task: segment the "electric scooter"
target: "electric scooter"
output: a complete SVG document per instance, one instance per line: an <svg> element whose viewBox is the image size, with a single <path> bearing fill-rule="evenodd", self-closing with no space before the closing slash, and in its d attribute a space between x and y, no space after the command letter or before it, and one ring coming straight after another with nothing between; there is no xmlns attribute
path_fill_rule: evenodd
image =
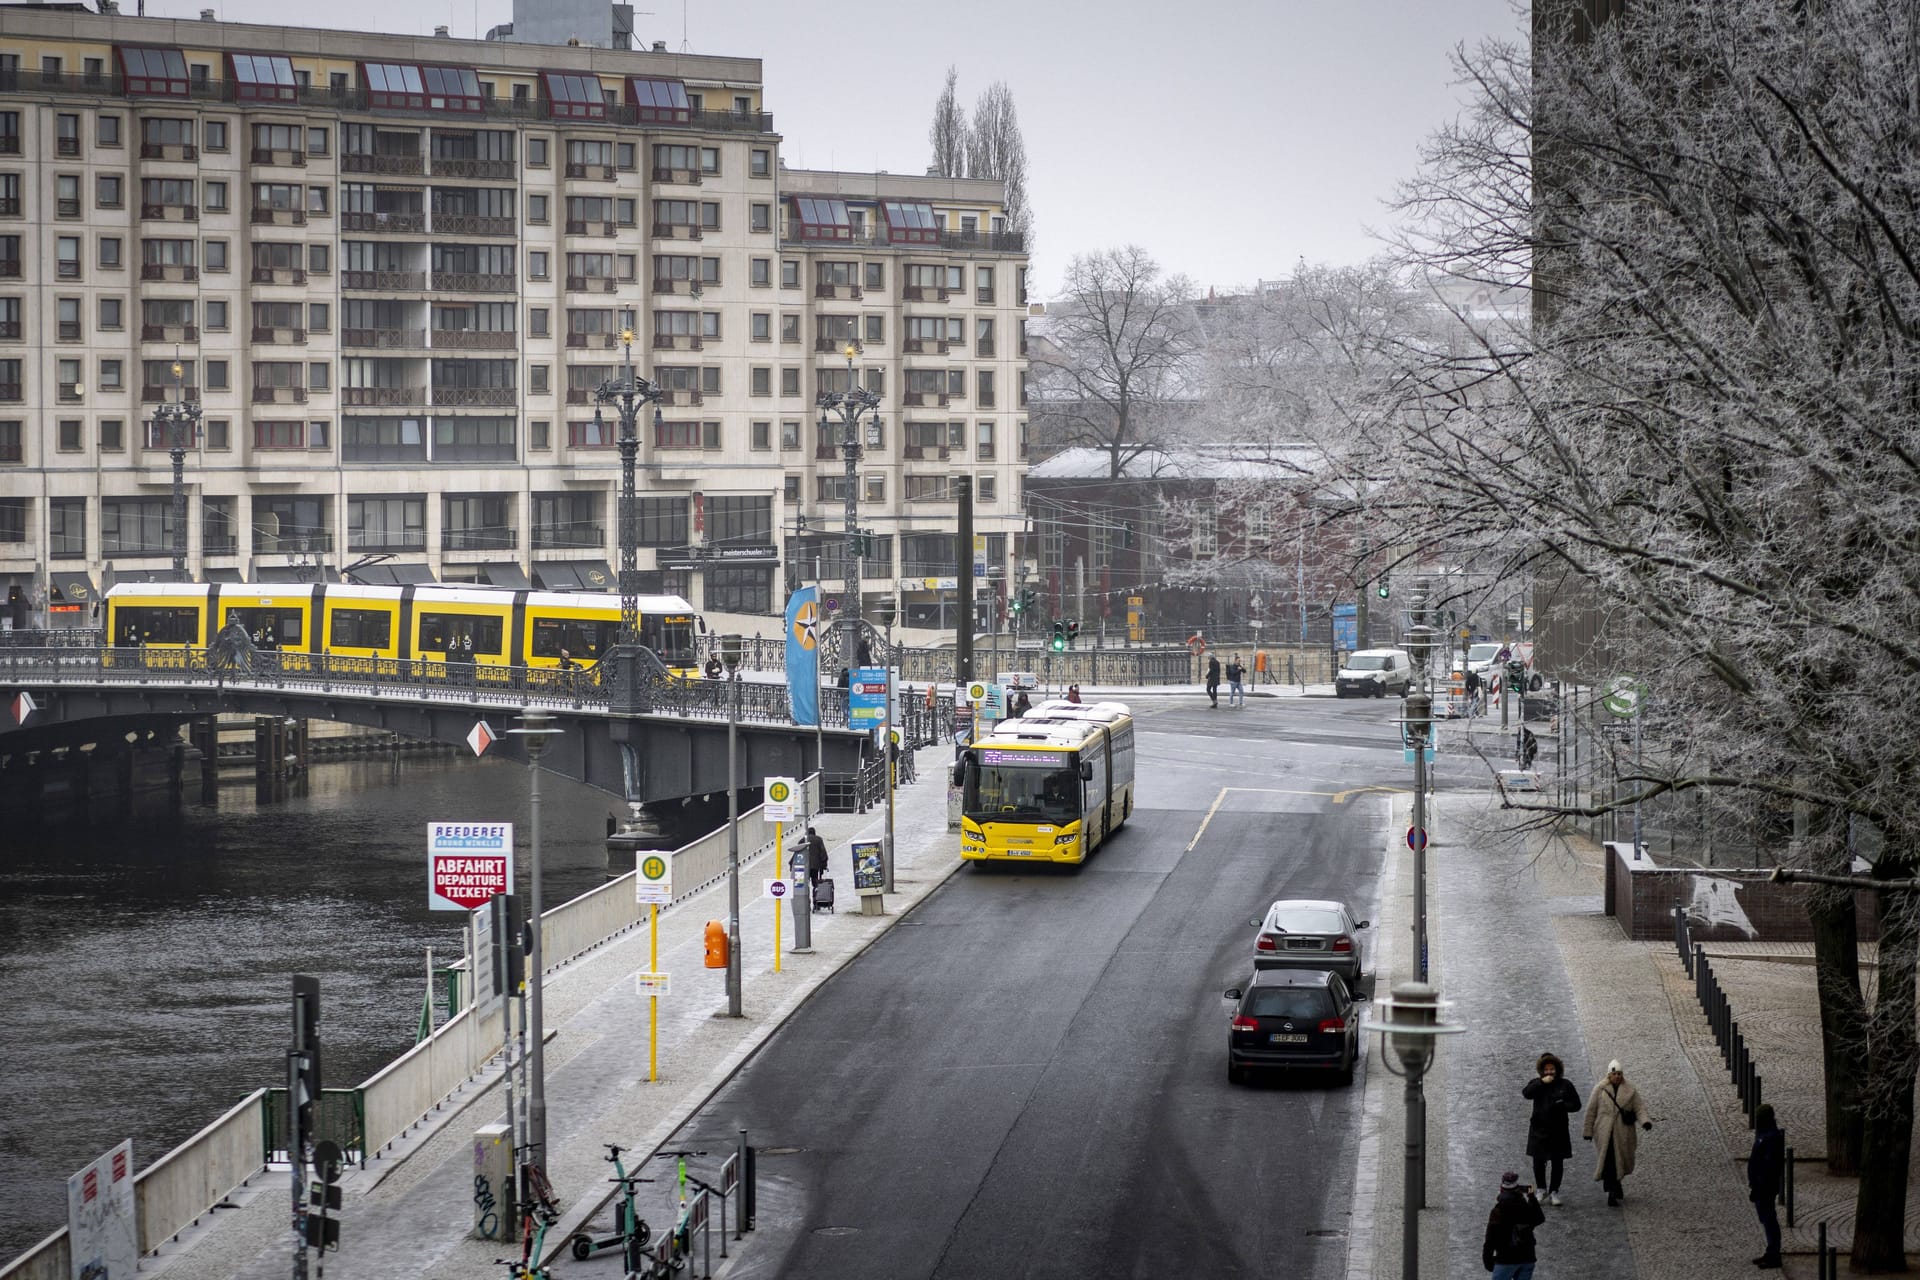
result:
<svg viewBox="0 0 1920 1280"><path fill-rule="evenodd" d="M620 1158L623 1148L612 1144L605 1144L610 1154L604 1159L616 1165L616 1176L611 1180L623 1187L624 1195L615 1202L615 1229L612 1235L596 1238L583 1230L570 1240L571 1255L577 1260L586 1260L596 1253L619 1249L629 1258L628 1272L637 1270L630 1260L649 1243L651 1232L649 1225L639 1216L635 1201L635 1184L653 1180L628 1175Z"/></svg>

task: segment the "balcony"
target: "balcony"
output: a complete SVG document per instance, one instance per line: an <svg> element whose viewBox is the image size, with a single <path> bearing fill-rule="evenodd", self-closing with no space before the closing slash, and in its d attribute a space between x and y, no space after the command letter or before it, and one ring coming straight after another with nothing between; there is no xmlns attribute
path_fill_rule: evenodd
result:
<svg viewBox="0 0 1920 1280"><path fill-rule="evenodd" d="M22 274L22 265L20 259L0 259L0 278L20 278Z"/></svg>
<svg viewBox="0 0 1920 1280"><path fill-rule="evenodd" d="M462 293L513 293L517 290L515 277L509 274L440 271L433 274L433 287L435 291Z"/></svg>
<svg viewBox="0 0 1920 1280"><path fill-rule="evenodd" d="M611 277L587 276L571 276L566 276L565 287L567 292L594 292L613 293L617 291L617 281Z"/></svg>
<svg viewBox="0 0 1920 1280"><path fill-rule="evenodd" d="M442 551L456 551L517 550L517 536L513 530L486 529L443 530Z"/></svg>
<svg viewBox="0 0 1920 1280"><path fill-rule="evenodd" d="M976 358L990 358L996 355L996 346L994 341L989 339L981 339L976 342Z"/></svg>
<svg viewBox="0 0 1920 1280"><path fill-rule="evenodd" d="M925 352L925 340L917 338L909 338L902 341L902 350L904 354L920 354Z"/></svg>
<svg viewBox="0 0 1920 1280"><path fill-rule="evenodd" d="M173 384L147 384L142 386L140 399L144 403L155 404L168 402L173 399ZM188 402L198 402L200 398L199 387L192 385L184 385L179 388L179 399Z"/></svg>
<svg viewBox="0 0 1920 1280"><path fill-rule="evenodd" d="M170 144L142 143L139 154L142 160L162 160L193 162L199 159L199 148L192 144ZM77 148L71 153L62 151L63 154L77 154Z"/></svg>
<svg viewBox="0 0 1920 1280"><path fill-rule="evenodd" d="M256 386L252 393L252 404L303 404L307 402L307 392L305 388L291 387Z"/></svg>
<svg viewBox="0 0 1920 1280"><path fill-rule="evenodd" d="M652 180L657 183L677 183L693 185L703 185L703 176L701 170L655 166L652 170Z"/></svg>
<svg viewBox="0 0 1920 1280"><path fill-rule="evenodd" d="M251 343L261 345L304 345L306 341L306 332L305 328L285 327L253 326L251 333Z"/></svg>
<svg viewBox="0 0 1920 1280"><path fill-rule="evenodd" d="M609 331L571 332L567 335L566 346L571 349L611 349L619 346L619 334Z"/></svg>
<svg viewBox="0 0 1920 1280"><path fill-rule="evenodd" d="M16 197L0 197L0 216L11 217L21 216L22 210L21 201Z"/></svg>
<svg viewBox="0 0 1920 1280"><path fill-rule="evenodd" d="M76 218L80 216L81 210L81 202L76 198L65 198L56 200L56 216L62 218ZM153 216L165 216L160 213Z"/></svg>
<svg viewBox="0 0 1920 1280"><path fill-rule="evenodd" d="M432 217L432 232L437 235L470 235L511 237L517 234L514 219L506 216L435 212Z"/></svg>
<svg viewBox="0 0 1920 1280"><path fill-rule="evenodd" d="M344 328L340 331L342 348L399 349L425 348L426 344L426 332L422 329Z"/></svg>
<svg viewBox="0 0 1920 1280"><path fill-rule="evenodd" d="M452 177L511 181L516 175L516 167L513 161L460 158L436 158L431 161L433 175L437 177Z"/></svg>
<svg viewBox="0 0 1920 1280"><path fill-rule="evenodd" d="M141 280L148 281L192 282L198 279L197 268L191 265L173 264L148 264L141 266ZM13 275L18 275L18 264L15 262ZM0 268L0 276L8 274ZM6 264L0 264L1 268Z"/></svg>
<svg viewBox="0 0 1920 1280"><path fill-rule="evenodd" d="M303 226L306 222L306 214L304 210L263 206L252 206L249 212L250 223L254 225L274 225Z"/></svg>
<svg viewBox="0 0 1920 1280"><path fill-rule="evenodd" d="M432 345L436 349L493 350L513 350L517 348L517 334L513 331L502 331L467 329L434 329L432 335Z"/></svg>
<svg viewBox="0 0 1920 1280"><path fill-rule="evenodd" d="M427 277L425 271L386 271L342 270L341 275L341 286L343 290L388 292L409 291L423 291L426 287Z"/></svg>
<svg viewBox="0 0 1920 1280"><path fill-rule="evenodd" d="M654 238L663 239L685 238L691 240L702 240L705 233L700 226L689 224L680 224L655 221L652 225L652 234Z"/></svg>
<svg viewBox="0 0 1920 1280"><path fill-rule="evenodd" d="M342 231L416 235L425 233L427 225L426 215L422 210L385 212L344 212L339 216Z"/></svg>
<svg viewBox="0 0 1920 1280"><path fill-rule="evenodd" d="M839 447L830 443L818 443L815 448L814 457L818 460L830 460L839 457Z"/></svg>
<svg viewBox="0 0 1920 1280"><path fill-rule="evenodd" d="M195 207L154 203L142 203L140 216L143 221L167 221L171 220L190 221L198 221L198 211ZM78 216L78 207L76 202L74 213L69 215L63 209L60 216Z"/></svg>
<svg viewBox="0 0 1920 1280"><path fill-rule="evenodd" d="M341 156L340 161L341 170L346 173L405 175L419 175L425 173L422 158L418 153L384 154L370 154L352 153Z"/></svg>
<svg viewBox="0 0 1920 1280"><path fill-rule="evenodd" d="M416 387L343 387L340 392L343 406L352 407L402 407L424 405L426 398L424 389Z"/></svg>
<svg viewBox="0 0 1920 1280"><path fill-rule="evenodd" d="M909 406L931 407L936 405L943 408L949 407L951 400L950 395L926 392L907 392L904 397L904 403Z"/></svg>
<svg viewBox="0 0 1920 1280"><path fill-rule="evenodd" d="M22 151L21 135L15 133L0 135L0 155L20 155Z"/></svg>
<svg viewBox="0 0 1920 1280"><path fill-rule="evenodd" d="M856 300L864 298L864 291L861 286L852 284L816 283L814 290L814 298L829 299L843 297Z"/></svg>
<svg viewBox="0 0 1920 1280"><path fill-rule="evenodd" d="M22 336L22 323L17 320L0 321L0 340L19 340Z"/></svg>
<svg viewBox="0 0 1920 1280"><path fill-rule="evenodd" d="M614 181L617 177L617 171L614 165L607 165L568 163L565 167L565 175L568 179Z"/></svg>
<svg viewBox="0 0 1920 1280"><path fill-rule="evenodd" d="M306 285L307 274L303 269L287 267L268 267L256 266L251 269L251 283L258 284Z"/></svg>
<svg viewBox="0 0 1920 1280"><path fill-rule="evenodd" d="M81 325L78 320L58 322L56 340L64 342L75 342L80 341L83 335Z"/></svg>
<svg viewBox="0 0 1920 1280"><path fill-rule="evenodd" d="M995 291L991 288L977 288L976 293L976 304L981 305L992 305L995 301Z"/></svg>
<svg viewBox="0 0 1920 1280"><path fill-rule="evenodd" d="M908 445L903 448L903 458L907 461L916 461L933 460L946 461L950 459L951 451L949 447L939 446Z"/></svg>
<svg viewBox="0 0 1920 1280"><path fill-rule="evenodd" d="M957 251L972 251L1018 253L1025 253L1025 236L1021 232L941 231L940 236L941 248Z"/></svg>
<svg viewBox="0 0 1920 1280"><path fill-rule="evenodd" d="M304 168L307 164L307 156L302 150L277 150L272 148L252 147L250 154L251 163L255 165L275 165Z"/></svg>
<svg viewBox="0 0 1920 1280"><path fill-rule="evenodd" d="M424 530L358 531L349 530L349 550L353 552L391 552L424 551L428 545Z"/></svg>
<svg viewBox="0 0 1920 1280"><path fill-rule="evenodd" d="M565 234L571 236L583 236L614 237L617 232L617 225L611 221L581 220L568 220L565 224Z"/></svg>
<svg viewBox="0 0 1920 1280"><path fill-rule="evenodd" d="M704 393L694 390L676 390L666 392L661 403L669 405L689 405L696 406L704 403Z"/></svg>
<svg viewBox="0 0 1920 1280"><path fill-rule="evenodd" d="M436 407L511 407L517 403L517 390L510 387L435 387L432 393L432 404Z"/></svg>

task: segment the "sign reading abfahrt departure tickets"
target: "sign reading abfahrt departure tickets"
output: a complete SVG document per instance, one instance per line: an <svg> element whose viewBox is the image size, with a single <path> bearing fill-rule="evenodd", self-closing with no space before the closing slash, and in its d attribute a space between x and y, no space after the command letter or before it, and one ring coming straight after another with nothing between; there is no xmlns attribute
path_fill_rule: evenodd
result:
<svg viewBox="0 0 1920 1280"><path fill-rule="evenodd" d="M429 908L433 910L470 910L487 902L493 895L512 893L514 840L512 823L485 823L435 822L428 826L429 886Z"/></svg>

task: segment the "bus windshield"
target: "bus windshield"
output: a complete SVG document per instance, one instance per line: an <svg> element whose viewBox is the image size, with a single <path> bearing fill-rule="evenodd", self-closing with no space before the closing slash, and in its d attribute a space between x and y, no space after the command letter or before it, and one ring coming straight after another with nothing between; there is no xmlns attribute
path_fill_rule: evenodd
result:
<svg viewBox="0 0 1920 1280"><path fill-rule="evenodd" d="M697 665L692 618L685 616L669 616L649 615L643 620L642 635L643 643L654 651L664 665L670 668L685 668Z"/></svg>
<svg viewBox="0 0 1920 1280"><path fill-rule="evenodd" d="M1008 753L1000 755L1000 763L972 763L967 770L963 805L965 816L975 821L1011 820L1066 824L1081 818L1080 780L1072 758L1058 753L1035 753L1034 764L1006 763Z"/></svg>

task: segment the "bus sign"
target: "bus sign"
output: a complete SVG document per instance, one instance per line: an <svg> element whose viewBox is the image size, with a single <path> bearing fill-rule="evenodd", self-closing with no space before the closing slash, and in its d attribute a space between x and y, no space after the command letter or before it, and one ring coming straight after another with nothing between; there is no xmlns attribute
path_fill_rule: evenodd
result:
<svg viewBox="0 0 1920 1280"><path fill-rule="evenodd" d="M1004 750L985 748L980 751L980 764L987 766L1008 766L1046 768L1061 768L1067 766L1067 756L1064 752L1046 751Z"/></svg>

